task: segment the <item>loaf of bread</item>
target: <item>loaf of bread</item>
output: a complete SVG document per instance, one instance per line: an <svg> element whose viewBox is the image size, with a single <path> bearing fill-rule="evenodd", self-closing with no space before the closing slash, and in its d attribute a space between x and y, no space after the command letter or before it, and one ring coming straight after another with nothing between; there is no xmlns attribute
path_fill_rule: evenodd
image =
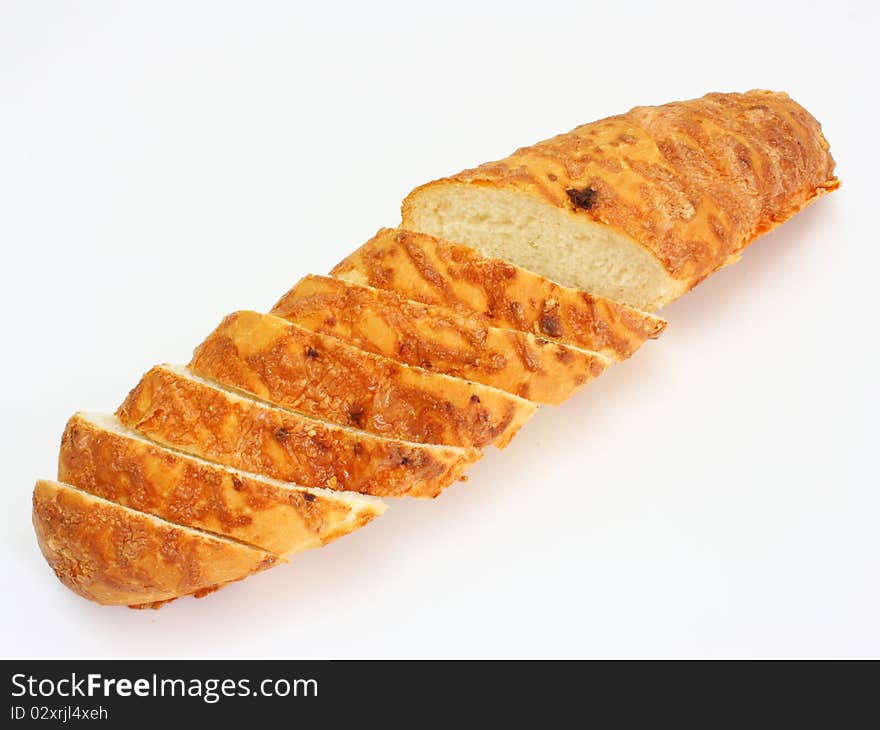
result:
<svg viewBox="0 0 880 730"><path fill-rule="evenodd" d="M48 563L62 582L79 595L104 605L128 605L134 607L154 607L180 596L191 595L201 596L274 565L281 560L277 556L247 545L148 515L58 482L39 480L33 494L33 521L39 546Z"/></svg>
<svg viewBox="0 0 880 730"><path fill-rule="evenodd" d="M510 157L423 185L412 192L402 204L403 227L474 247L487 255L503 259L567 285L651 311L677 298L720 268L737 260L747 245L838 185L828 144L816 119L786 94L752 90L747 93L709 94L699 99L651 107L636 107L628 113L594 122L513 153Z"/></svg>
<svg viewBox="0 0 880 730"><path fill-rule="evenodd" d="M189 367L194 373L269 402L310 416L385 436L416 442L469 447L505 446L536 409L534 403L494 388L407 365L363 351L334 337L313 332L274 316L250 312L237 312L227 317L196 350Z"/></svg>
<svg viewBox="0 0 880 730"><path fill-rule="evenodd" d="M385 504L377 499L353 493L302 487L215 464L162 447L127 429L113 416L77 413L70 419L62 437L57 479L79 489L140 512L152 514L171 522L224 536L280 556L287 556L305 549L325 544L366 524L385 510Z"/></svg>
<svg viewBox="0 0 880 730"><path fill-rule="evenodd" d="M401 496L434 497L460 477L466 468L480 457L481 451L471 448L420 444L392 439L310 418L248 399L213 385L182 368L158 366L147 372L116 412L122 424L160 444L234 468L308 486L351 491L378 496Z"/></svg>
<svg viewBox="0 0 880 730"><path fill-rule="evenodd" d="M474 318L460 315L451 310L412 302L390 292L357 285L326 277L308 276L303 279L276 304L272 313L309 329L342 339L360 348L407 364L493 386L538 403L558 404L570 397L589 381L603 372L609 361L596 353L534 337L528 333L491 327Z"/></svg>
<svg viewBox="0 0 880 730"><path fill-rule="evenodd" d="M278 563L290 554L334 540L374 520L386 507L376 497L435 497L464 474L490 443L503 448L540 405L560 403L663 331L666 322L651 313L737 258L750 242L838 185L829 148L815 119L784 94L754 91L634 109L515 152L511 157L418 187L404 200L402 227L383 230L332 269L331 276L305 276L266 314L244 311L230 315L196 348L189 367L157 366L144 375L113 416L74 415L62 438L57 482L37 481L32 517L40 549L61 581L78 594L102 604L157 606L181 596L200 596Z"/></svg>
<svg viewBox="0 0 880 730"><path fill-rule="evenodd" d="M612 360L626 359L648 339L659 337L666 324L664 320L603 297L566 287L502 260L483 256L473 248L441 240L429 235L405 230L384 228L331 271L332 276L352 283L392 291L410 300L445 307L470 316L478 316L486 325L517 330L596 352Z"/></svg>

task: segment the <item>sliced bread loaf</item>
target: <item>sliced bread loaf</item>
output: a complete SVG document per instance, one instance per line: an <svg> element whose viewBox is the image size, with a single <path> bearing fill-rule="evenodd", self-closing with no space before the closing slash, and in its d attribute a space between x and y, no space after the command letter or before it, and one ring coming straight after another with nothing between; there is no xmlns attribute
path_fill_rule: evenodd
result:
<svg viewBox="0 0 880 730"><path fill-rule="evenodd" d="M413 301L445 307L480 317L486 324L529 332L536 336L558 341L596 352L613 360L626 359L648 339L659 337L666 324L664 320L605 298L559 285L544 277L501 260L483 256L476 249L442 240L426 234L399 229L384 228L332 270L330 275L352 283L393 291Z"/></svg>
<svg viewBox="0 0 880 730"><path fill-rule="evenodd" d="M828 144L816 119L784 93L753 91L746 93L714 93L695 100L634 109L516 151L511 156L417 188L403 201L403 227L475 247L486 255L504 259L559 282L651 311L680 296L718 269L737 260L747 245L838 185Z"/></svg>
<svg viewBox="0 0 880 730"><path fill-rule="evenodd" d="M287 555L324 544L358 529L383 512L386 506L378 499L353 493L301 487L215 464L156 445L122 425L114 415L76 413L69 421L62 437L59 459L58 480L121 505L184 525L225 536L278 555Z"/></svg>
<svg viewBox="0 0 880 730"><path fill-rule="evenodd" d="M418 444L385 437L307 417L240 396L202 379L185 369L164 365L152 368L131 392L116 413L122 423L155 441L205 459L246 471L308 486L354 491L379 496L406 496L433 497L461 476L466 467L478 459L481 453L478 449Z"/></svg>
<svg viewBox="0 0 880 730"><path fill-rule="evenodd" d="M394 293L326 277L310 276L304 278L274 306L272 313L311 330L343 339L359 348L415 366L495 387L539 403L559 404L606 368L609 360L598 354L536 337L529 333L491 327L473 317L467 317L445 308L412 302Z"/></svg>
<svg viewBox="0 0 880 730"><path fill-rule="evenodd" d="M185 595L200 596L276 564L279 557L253 547L164 520L109 501L71 486L53 481L39 480L33 494L33 521L40 549L59 579L74 592L100 604L151 607Z"/></svg>
<svg viewBox="0 0 880 730"><path fill-rule="evenodd" d="M189 366L194 373L267 401L302 413L385 436L423 443L484 447L492 442L502 448L536 409L536 405L507 392L407 365L359 349L334 337L313 332L275 316L246 311L230 314L196 350Z"/></svg>

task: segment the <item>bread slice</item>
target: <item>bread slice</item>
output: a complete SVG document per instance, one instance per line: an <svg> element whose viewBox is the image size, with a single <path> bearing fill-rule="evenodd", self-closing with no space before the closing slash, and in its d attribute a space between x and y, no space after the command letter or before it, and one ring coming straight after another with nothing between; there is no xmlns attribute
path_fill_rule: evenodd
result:
<svg viewBox="0 0 880 730"><path fill-rule="evenodd" d="M162 447L125 428L115 416L78 413L70 418L62 437L59 459L58 480L121 505L177 523L228 537L278 555L287 555L324 544L364 526L386 509L379 499L357 494L297 486L218 465Z"/></svg>
<svg viewBox="0 0 880 730"><path fill-rule="evenodd" d="M39 480L33 493L33 522L41 552L60 580L77 594L103 605L129 605L133 607L152 607L187 594L200 596L276 564L281 559L262 550L145 514L55 481Z"/></svg>
<svg viewBox="0 0 880 730"><path fill-rule="evenodd" d="M601 355L539 338L527 333L490 327L473 317L465 317L448 309L412 302L390 292L353 284L328 277L308 276L303 279L276 304L272 313L311 330L340 338L360 348L411 365L495 387L539 403L559 404L606 368L608 360Z"/></svg>
<svg viewBox="0 0 880 730"><path fill-rule="evenodd" d="M741 94L709 94L699 99L653 107L637 107L629 112L579 127L570 132L516 151L508 157L417 188L403 201L403 227L471 246L490 256L504 259L558 282L651 311L683 294L716 270L737 260L747 245L838 185L830 150L816 119L785 94L759 90Z"/></svg>
<svg viewBox="0 0 880 730"><path fill-rule="evenodd" d="M419 444L385 437L307 417L234 394L196 376L184 368L162 365L150 369L116 412L122 424L157 442L203 458L242 470L308 486L352 491L379 496L405 496L433 497L461 476L466 467L478 459L481 453L477 449Z"/></svg>
<svg viewBox="0 0 880 730"><path fill-rule="evenodd" d="M269 402L306 414L378 434L423 443L481 447L493 443L503 448L537 408L533 403L497 389L402 364L359 349L331 336L315 333L274 316L244 311L229 315L196 350L189 367L194 373Z"/></svg>
<svg viewBox="0 0 880 730"><path fill-rule="evenodd" d="M605 298L559 285L541 276L499 259L485 257L472 248L407 230L383 228L371 239L334 268L330 275L352 283L393 291L413 301L446 307L468 315L477 315L488 325L519 330L596 352L612 360L624 360L648 339L658 337L666 325L664 320Z"/></svg>

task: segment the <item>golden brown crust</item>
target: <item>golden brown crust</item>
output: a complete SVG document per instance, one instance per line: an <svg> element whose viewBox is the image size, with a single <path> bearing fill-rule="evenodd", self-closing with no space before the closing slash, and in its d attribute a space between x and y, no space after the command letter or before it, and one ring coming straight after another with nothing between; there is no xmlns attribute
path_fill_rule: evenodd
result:
<svg viewBox="0 0 880 730"><path fill-rule="evenodd" d="M62 437L58 471L58 480L118 504L180 524L223 535L279 555L288 555L304 549L325 544L366 524L385 509L380 501L362 499L353 504L335 497L331 493L270 483L243 472L232 472L204 461L199 461L98 424L82 414L75 414L69 421Z"/></svg>
<svg viewBox="0 0 880 730"><path fill-rule="evenodd" d="M62 582L79 595L105 605L157 605L184 595L202 595L276 564L279 558L255 548L181 527L109 502L62 484L42 480L37 482L33 496L33 521L39 545L48 563Z"/></svg>
<svg viewBox="0 0 880 730"><path fill-rule="evenodd" d="M604 370L608 361L596 354L536 337L528 333L489 327L476 318L463 316L451 310L408 301L391 292L356 285L326 277L308 276L303 279L276 304L272 313L312 330L340 338L362 349L412 365L496 387L540 403L558 404L572 395L586 383Z"/></svg>
<svg viewBox="0 0 880 730"><path fill-rule="evenodd" d="M698 99L651 107L636 107L629 112L578 127L567 133L519 150L504 160L489 163L428 185L455 183L508 189L540 197L559 208L626 233L655 256L669 274L687 289L734 259L758 236L782 223L818 197L839 187L829 147L816 120L786 94L759 90L742 93L712 93ZM404 224L408 223L411 201L424 186L413 191L404 203Z"/></svg>
<svg viewBox="0 0 880 730"><path fill-rule="evenodd" d="M535 405L505 392L405 365L353 347L336 338L312 332L274 316L248 312L232 313L196 350L189 367L198 374L275 404L344 425L414 442L481 447L494 443L503 447L534 412Z"/></svg>
<svg viewBox="0 0 880 730"><path fill-rule="evenodd" d="M613 360L624 360L648 339L659 337L666 324L664 320L608 299L559 285L541 276L501 260L483 256L473 248L444 241L429 235L405 230L384 228L331 271L332 276L354 283L392 291L410 300L449 308L465 314L478 316L488 325L518 330L597 352Z"/></svg>
<svg viewBox="0 0 880 730"><path fill-rule="evenodd" d="M465 468L480 457L479 450L442 446L431 446L390 439L329 424L233 395L158 365L146 374L120 407L117 414L123 424L160 443L206 459L247 471L302 485L352 491L379 496L404 496L433 497L461 476Z"/></svg>

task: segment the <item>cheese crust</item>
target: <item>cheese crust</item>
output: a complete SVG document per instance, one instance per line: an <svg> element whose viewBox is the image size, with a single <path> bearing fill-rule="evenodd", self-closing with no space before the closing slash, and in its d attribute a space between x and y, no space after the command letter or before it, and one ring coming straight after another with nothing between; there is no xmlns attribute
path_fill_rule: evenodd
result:
<svg viewBox="0 0 880 730"><path fill-rule="evenodd" d="M278 555L287 555L332 541L361 527L383 512L385 507L381 501L357 495L341 495L324 489L312 489L265 480L255 475L218 466L151 443L118 425L104 424L84 414L75 414L68 422L61 441L58 470L58 480L120 505L163 518L175 523L222 535Z"/></svg>
<svg viewBox="0 0 880 730"><path fill-rule="evenodd" d="M40 479L33 492L33 521L39 546L49 565L64 584L79 595L103 605L129 605L133 607L155 607L175 598L187 595L201 596L279 563L278 557L252 547L176 525L105 500L64 484Z"/></svg>
<svg viewBox="0 0 880 730"><path fill-rule="evenodd" d="M668 289L659 300L642 305L652 309L687 291L718 269L738 259L744 248L762 234L781 224L820 196L839 187L828 144L817 121L785 93L757 90L744 93L710 93L699 99L635 108L626 113L581 126L569 132L518 150L510 156L419 187L403 203L403 223L405 228L418 228L419 206L431 205L424 194L444 186L465 186L510 191L565 213L571 220L602 224L649 252L669 277Z"/></svg>
<svg viewBox="0 0 880 730"><path fill-rule="evenodd" d="M305 486L353 491L378 496L403 496L434 497L461 476L465 468L478 459L482 452L476 449L427 445L386 438L313 419L238 396L166 366L157 366L145 374L115 414L124 425L161 444L238 469Z"/></svg>
<svg viewBox="0 0 880 730"><path fill-rule="evenodd" d="M606 298L563 286L505 261L484 256L472 248L413 231L383 228L371 239L333 268L331 276L353 283L391 291L411 300L452 309L467 315L477 316L488 325L531 333L537 337L554 340L596 352L612 360L625 360L648 339L658 338L666 325L665 320Z"/></svg>
<svg viewBox="0 0 880 730"><path fill-rule="evenodd" d="M309 276L304 278L274 306L272 313L309 329L342 339L362 349L412 365L492 386L539 403L560 404L604 370L609 361L598 354L536 337L528 333L491 327L472 317L466 317L451 310L410 301L390 292L357 285L327 277Z"/></svg>
<svg viewBox="0 0 880 730"><path fill-rule="evenodd" d="M229 315L196 350L189 366L193 372L266 401L312 416L381 435L416 442L470 447L505 446L536 408L531 402L493 388L406 365L353 347L337 338L310 331L274 316L244 311Z"/></svg>

